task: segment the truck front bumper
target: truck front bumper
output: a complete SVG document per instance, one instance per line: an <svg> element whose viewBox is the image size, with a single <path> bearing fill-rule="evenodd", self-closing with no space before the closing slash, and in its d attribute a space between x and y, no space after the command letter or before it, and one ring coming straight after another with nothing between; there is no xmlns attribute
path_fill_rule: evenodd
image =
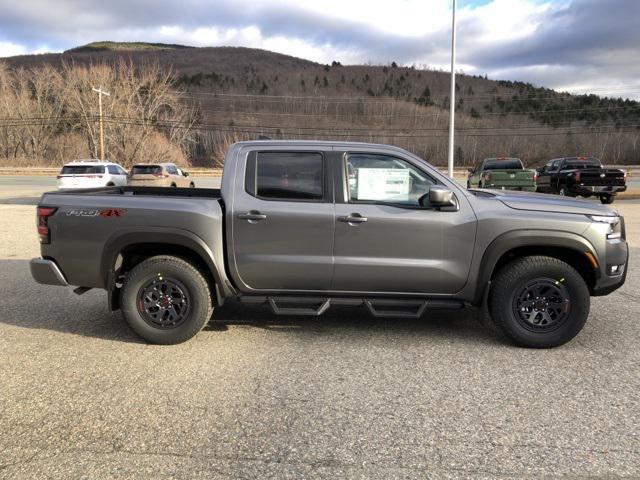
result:
<svg viewBox="0 0 640 480"><path fill-rule="evenodd" d="M40 258L35 258L30 261L30 270L32 276L37 283L51 285L68 286L68 283L62 272L56 263L52 260Z"/></svg>
<svg viewBox="0 0 640 480"><path fill-rule="evenodd" d="M621 287L625 282L627 274L629 260L628 245L625 240L611 242L607 242L606 251L606 264L600 266L601 273L595 284L592 292L593 296L602 296L607 295ZM615 272L611 270L615 268Z"/></svg>

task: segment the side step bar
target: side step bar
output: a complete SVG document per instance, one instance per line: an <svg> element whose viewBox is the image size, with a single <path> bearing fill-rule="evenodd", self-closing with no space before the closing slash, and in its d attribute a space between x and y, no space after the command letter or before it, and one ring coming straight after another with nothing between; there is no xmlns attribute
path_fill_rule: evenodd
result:
<svg viewBox="0 0 640 480"><path fill-rule="evenodd" d="M241 303L260 304L267 303L275 315L296 315L319 316L326 312L332 305L349 306L365 306L374 317L420 318L426 310L441 309L464 309L464 302L459 300L439 299L402 299L368 298L326 297L296 297L282 296L278 297L264 296L240 296Z"/></svg>

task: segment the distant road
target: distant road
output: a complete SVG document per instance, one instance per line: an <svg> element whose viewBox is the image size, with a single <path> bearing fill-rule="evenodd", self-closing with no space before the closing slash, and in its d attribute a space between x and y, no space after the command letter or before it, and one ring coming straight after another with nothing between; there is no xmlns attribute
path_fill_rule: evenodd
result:
<svg viewBox="0 0 640 480"><path fill-rule="evenodd" d="M31 188L35 189L42 188L56 188L56 178L42 175L18 175L14 176L8 175L0 175L0 195L4 196L7 195L7 188L15 188L26 189ZM193 177L197 187L210 188L220 188L220 177Z"/></svg>
<svg viewBox="0 0 640 480"><path fill-rule="evenodd" d="M0 175L0 197L10 197L17 194L22 195L29 194L38 196L45 191L56 188L56 178L47 176L6 176ZM221 177L193 177L197 187L206 188L220 188ZM640 177L633 177L628 180L627 185L631 188L640 188ZM464 182L459 177L457 181Z"/></svg>

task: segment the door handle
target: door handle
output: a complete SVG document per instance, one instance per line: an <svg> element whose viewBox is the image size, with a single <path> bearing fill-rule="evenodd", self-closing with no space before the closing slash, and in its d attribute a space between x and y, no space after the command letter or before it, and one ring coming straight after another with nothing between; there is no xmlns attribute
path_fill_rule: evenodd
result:
<svg viewBox="0 0 640 480"><path fill-rule="evenodd" d="M246 220L250 222L255 222L265 220L267 219L267 215L263 214L257 211L249 211L251 212L242 213L238 214L238 218L244 220Z"/></svg>
<svg viewBox="0 0 640 480"><path fill-rule="evenodd" d="M357 214L351 214L347 216L342 216L338 217L338 221L347 223L352 224L358 224L367 222L368 218L356 213Z"/></svg>

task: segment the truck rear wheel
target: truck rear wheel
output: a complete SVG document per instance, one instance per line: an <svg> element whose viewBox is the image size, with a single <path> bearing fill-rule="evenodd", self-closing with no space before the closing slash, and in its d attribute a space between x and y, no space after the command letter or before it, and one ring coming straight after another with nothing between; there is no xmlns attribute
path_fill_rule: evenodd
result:
<svg viewBox="0 0 640 480"><path fill-rule="evenodd" d="M600 200L602 204L611 204L614 202L615 196L613 195L607 194L603 194L600 196Z"/></svg>
<svg viewBox="0 0 640 480"><path fill-rule="evenodd" d="M575 195L565 187L560 187L558 191L558 194L561 196L574 197Z"/></svg>
<svg viewBox="0 0 640 480"><path fill-rule="evenodd" d="M152 257L136 265L127 275L121 293L121 306L124 318L135 332L149 342L159 344L176 344L184 342L196 335L210 320L213 310L210 286L203 273L191 263L178 257L161 255Z"/></svg>
<svg viewBox="0 0 640 480"><path fill-rule="evenodd" d="M590 301L589 291L585 282L578 272L565 262L555 258L543 256L532 256L515 260L502 268L493 281L489 297L489 309L493 322L507 337L520 346L535 348L552 348L568 342L579 333L585 324L589 313Z"/></svg>

